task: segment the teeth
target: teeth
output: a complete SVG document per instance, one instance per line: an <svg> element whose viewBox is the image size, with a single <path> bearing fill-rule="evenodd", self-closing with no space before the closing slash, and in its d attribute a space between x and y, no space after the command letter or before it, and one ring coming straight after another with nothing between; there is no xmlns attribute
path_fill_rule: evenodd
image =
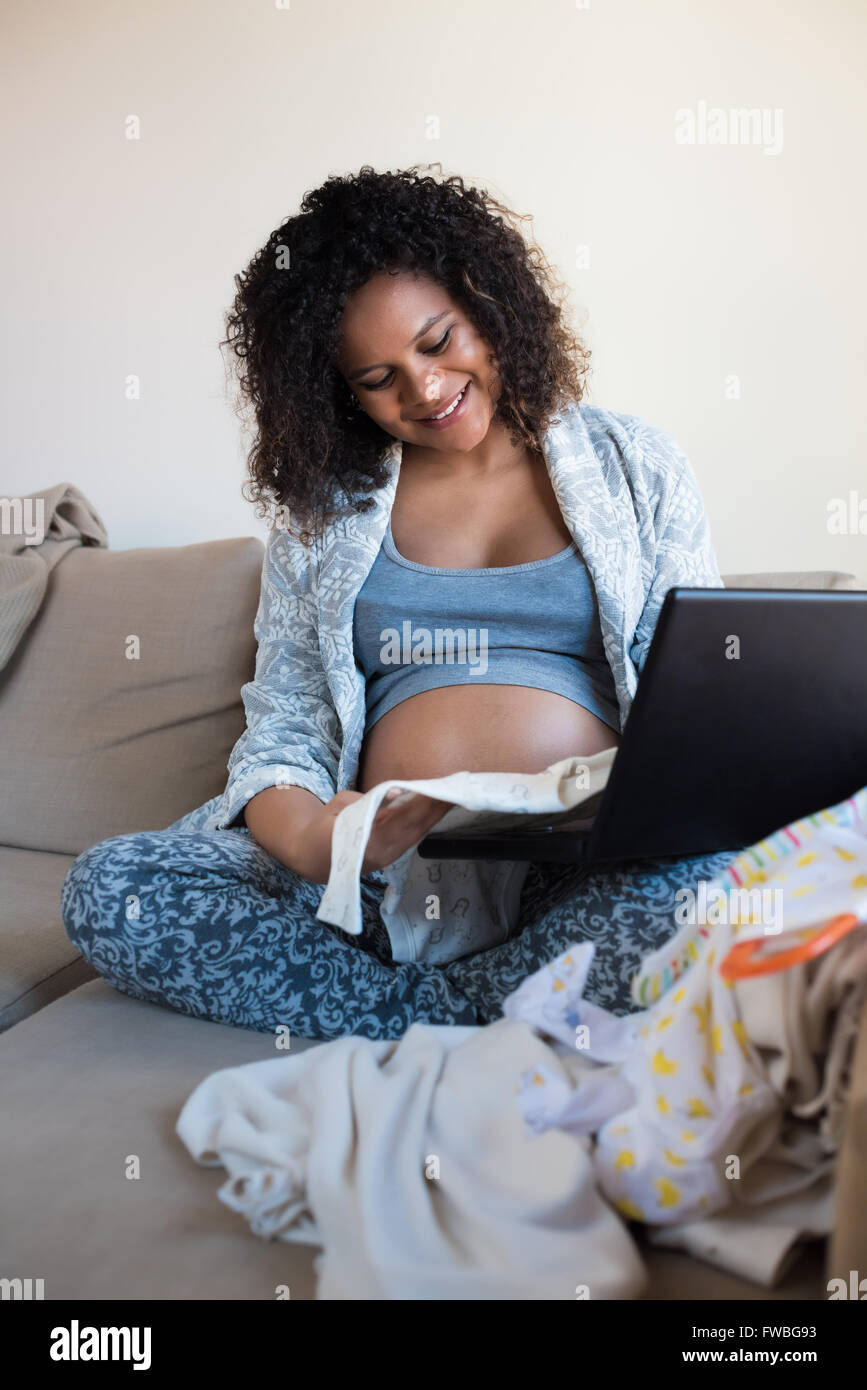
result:
<svg viewBox="0 0 867 1390"><path fill-rule="evenodd" d="M445 410L439 414L428 418L434 420L439 420L451 414L460 403L467 388L463 388L453 403Z"/></svg>

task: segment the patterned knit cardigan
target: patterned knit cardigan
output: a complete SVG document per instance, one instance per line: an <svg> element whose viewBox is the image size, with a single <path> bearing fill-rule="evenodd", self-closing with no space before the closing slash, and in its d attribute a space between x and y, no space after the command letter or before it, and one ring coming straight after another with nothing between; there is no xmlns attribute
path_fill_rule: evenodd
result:
<svg viewBox="0 0 867 1390"><path fill-rule="evenodd" d="M373 493L375 508L336 520L307 549L278 525L269 534L264 561L260 600L254 626L258 647L254 680L241 688L248 726L230 754L226 791L174 823L173 829L221 829L244 823L238 817L251 797L272 785L298 785L326 802L340 790L354 787L365 724L365 685L352 646L354 602L381 546L395 494L402 453L400 440L388 450L388 481ZM595 586L605 653L613 674L623 728L664 598L671 586L722 587L702 499L688 459L669 435L640 419L573 402L563 409L541 442L549 474L563 516Z"/></svg>

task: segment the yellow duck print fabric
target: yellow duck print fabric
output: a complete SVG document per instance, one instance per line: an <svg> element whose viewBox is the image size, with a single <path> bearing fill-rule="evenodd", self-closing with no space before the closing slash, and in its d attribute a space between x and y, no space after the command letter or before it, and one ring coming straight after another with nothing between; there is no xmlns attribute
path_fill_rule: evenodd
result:
<svg viewBox="0 0 867 1390"><path fill-rule="evenodd" d="M778 973L772 986L724 977L719 968L735 944L759 939L762 952L785 950L811 939L829 917L848 911L867 926L867 792L866 788L845 803L795 824L742 854L714 884L698 885L691 901L673 905L673 923L681 927L663 949L646 959L632 987L635 999L650 1005L624 1019L615 1018L582 997L592 960L593 945L577 943L507 998L503 1011L553 1038L573 1085L544 1067L531 1087L523 1077L518 1088L525 1119L535 1132L554 1126L595 1137L594 1173L603 1194L626 1219L661 1225L686 1222L719 1212L733 1202L734 1184L779 1135L786 1099L776 1091L761 1048L751 1039L745 1021L744 990L779 989L787 983ZM856 961L867 988L867 932L859 926L831 951Z"/></svg>

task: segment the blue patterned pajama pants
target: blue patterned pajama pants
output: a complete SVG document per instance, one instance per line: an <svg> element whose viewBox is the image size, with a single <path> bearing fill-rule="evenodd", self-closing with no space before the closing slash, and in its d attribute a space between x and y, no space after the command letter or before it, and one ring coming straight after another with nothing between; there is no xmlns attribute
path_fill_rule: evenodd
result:
<svg viewBox="0 0 867 1390"><path fill-rule="evenodd" d="M379 907L386 886L381 872L362 878L363 931L355 938L315 918L324 887L305 881L268 855L244 828L213 831L166 830L114 836L85 851L71 864L62 889L62 916L70 940L106 981L124 994L204 1019L269 1033L285 1025L293 1036L323 1040L355 1033L372 1039L396 1039L414 1022L463 1025L488 1023L501 1016L503 998L573 941L592 941L597 945L586 996L618 1014L631 1011L630 982L642 959L675 933L675 891L715 877L736 855L736 851L701 857L662 860L601 871L570 865L531 864L523 889L520 932L504 944L443 965L394 964Z"/></svg>

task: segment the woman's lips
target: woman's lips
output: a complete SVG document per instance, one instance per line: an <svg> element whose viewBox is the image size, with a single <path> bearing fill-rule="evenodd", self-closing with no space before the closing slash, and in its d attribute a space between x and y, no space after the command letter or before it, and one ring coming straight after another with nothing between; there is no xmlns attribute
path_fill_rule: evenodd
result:
<svg viewBox="0 0 867 1390"><path fill-rule="evenodd" d="M465 411L469 394L472 384L468 381L461 392L456 393L460 398L458 403L450 413L439 419L421 419L415 422L429 429L442 429L448 426L461 417Z"/></svg>

